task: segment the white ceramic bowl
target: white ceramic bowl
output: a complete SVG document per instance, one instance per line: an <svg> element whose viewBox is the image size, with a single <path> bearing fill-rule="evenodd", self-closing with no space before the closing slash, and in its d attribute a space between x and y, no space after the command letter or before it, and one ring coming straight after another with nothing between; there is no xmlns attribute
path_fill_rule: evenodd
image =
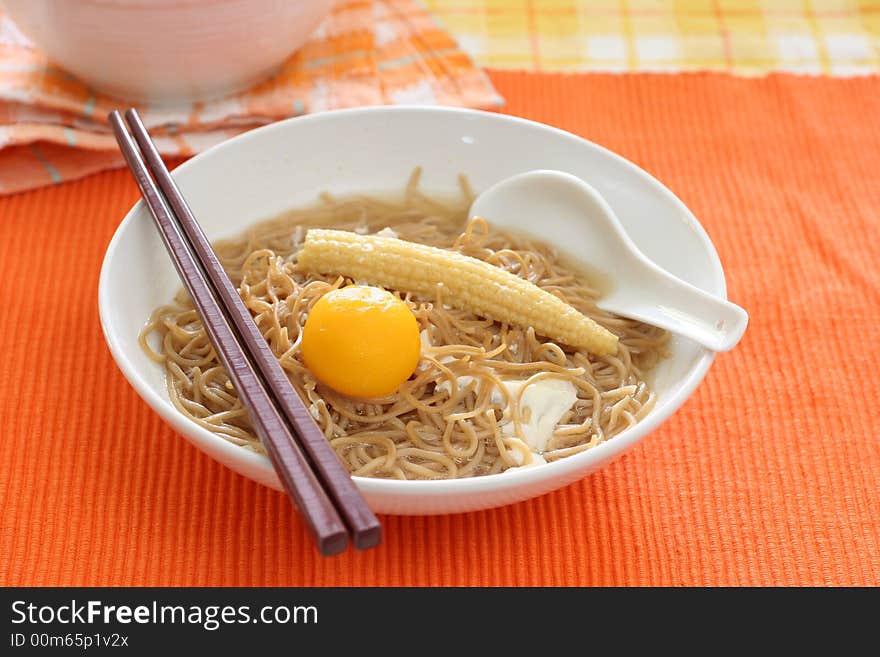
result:
<svg viewBox="0 0 880 657"><path fill-rule="evenodd" d="M127 100L160 103L198 100L228 94L248 87L268 76L289 56L302 45L333 5L333 0L3 0L4 6L19 28L50 58L98 91Z"/></svg>
<svg viewBox="0 0 880 657"><path fill-rule="evenodd" d="M478 191L510 175L539 167L569 171L590 183L606 198L637 245L661 267L709 292L724 298L726 291L722 268L713 245L694 216L668 189L635 165L599 146L552 127L512 117L469 110L420 107L378 107L322 113L288 120L246 133L200 154L175 170L174 175L210 238L234 236L250 223L314 200L321 189L340 194L399 190L415 165L424 167L423 186L429 193L457 192L456 175L465 173ZM156 411L193 444L232 469L263 484L281 489L268 458L238 447L201 428L174 409L165 391L163 368L147 358L138 345L138 332L153 309L169 300L180 285L143 202L138 202L121 223L107 250L98 288L101 321L111 352L131 384ZM376 512L398 514L436 514L476 510L515 502L556 489L598 470L649 434L687 399L705 375L715 354L682 339L673 339L671 356L654 371L652 383L659 396L656 406L641 423L593 449L555 462L484 477L443 481L398 481L354 477Z"/></svg>

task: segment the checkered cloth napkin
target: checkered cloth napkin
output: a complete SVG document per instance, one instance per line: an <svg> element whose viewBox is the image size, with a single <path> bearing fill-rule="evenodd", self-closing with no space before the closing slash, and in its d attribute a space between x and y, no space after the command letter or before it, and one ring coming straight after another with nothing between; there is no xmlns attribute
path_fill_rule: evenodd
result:
<svg viewBox="0 0 880 657"><path fill-rule="evenodd" d="M427 8L454 33L462 47L482 66L547 71L647 72L720 71L757 77L773 71L840 76L880 73L880 0L422 0Z"/></svg>
<svg viewBox="0 0 880 657"><path fill-rule="evenodd" d="M295 53L274 77L245 92L214 101L162 108L138 107L162 154L186 157L254 127L293 115L363 105L417 103L489 108L503 103L484 73L423 7L410 0L359 0L338 5L300 50ZM106 120L107 113L125 103L93 93L84 84L49 62L0 11L0 195L76 178L123 163Z"/></svg>

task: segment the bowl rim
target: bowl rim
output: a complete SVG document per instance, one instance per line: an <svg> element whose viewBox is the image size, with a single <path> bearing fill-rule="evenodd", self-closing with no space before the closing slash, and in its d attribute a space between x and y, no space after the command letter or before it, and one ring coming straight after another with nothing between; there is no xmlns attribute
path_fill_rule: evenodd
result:
<svg viewBox="0 0 880 657"><path fill-rule="evenodd" d="M716 353L701 347L695 363L660 407L662 412L651 411L648 416L629 429L586 451L548 463L512 469L496 474L477 477L435 480L398 480L356 476L352 477L362 492L406 497L452 493L475 493L514 489L548 479L564 479L567 474L585 470L591 462L606 462L622 454L653 431L684 404L704 378L715 357ZM726 300L727 292L724 271L716 249L704 228L685 204L661 182L636 164L609 149L568 131L533 120L487 111L454 107L413 105L381 105L335 110L293 117L250 130L203 151L174 169L172 175L184 174L202 161L246 141L277 131L289 130L291 125L306 127L311 123L377 114L421 114L425 116L473 116L492 122L516 124L599 152L629 170L678 209L702 244L711 265L710 274L716 289L711 292ZM138 368L128 357L120 341L114 337L108 312L111 302L109 288L110 262L126 228L142 209L146 212L143 201L139 199L122 219L108 245L102 262L98 287L98 309L102 330L112 356L127 380L148 405L186 439L220 452L231 461L241 462L251 469L273 470L267 456L241 447L203 428L179 412L167 396L160 395L141 375Z"/></svg>

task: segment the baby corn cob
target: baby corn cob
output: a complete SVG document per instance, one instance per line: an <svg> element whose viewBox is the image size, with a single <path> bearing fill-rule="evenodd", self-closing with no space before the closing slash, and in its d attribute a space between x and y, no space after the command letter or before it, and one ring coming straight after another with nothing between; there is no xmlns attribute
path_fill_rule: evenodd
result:
<svg viewBox="0 0 880 657"><path fill-rule="evenodd" d="M586 349L599 356L617 352L617 337L560 299L531 283L493 265L459 253L393 238L335 230L310 229L297 259L303 269L325 274L338 274L393 289L428 296L433 295L438 284L444 287L443 299L452 306L473 312L488 318L524 328L533 327L537 333L571 346Z"/></svg>

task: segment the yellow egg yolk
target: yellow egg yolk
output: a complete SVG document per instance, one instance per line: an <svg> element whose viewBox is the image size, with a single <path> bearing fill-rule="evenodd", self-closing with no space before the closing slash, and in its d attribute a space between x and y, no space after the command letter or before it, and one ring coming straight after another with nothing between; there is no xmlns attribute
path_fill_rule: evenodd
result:
<svg viewBox="0 0 880 657"><path fill-rule="evenodd" d="M319 299L310 311L304 327L301 346L303 359L307 367L319 381L339 392L353 397L368 398L385 396L394 392L414 371L419 361L421 346L418 323L413 313L405 303L389 292L375 287L352 285L329 292Z"/></svg>

